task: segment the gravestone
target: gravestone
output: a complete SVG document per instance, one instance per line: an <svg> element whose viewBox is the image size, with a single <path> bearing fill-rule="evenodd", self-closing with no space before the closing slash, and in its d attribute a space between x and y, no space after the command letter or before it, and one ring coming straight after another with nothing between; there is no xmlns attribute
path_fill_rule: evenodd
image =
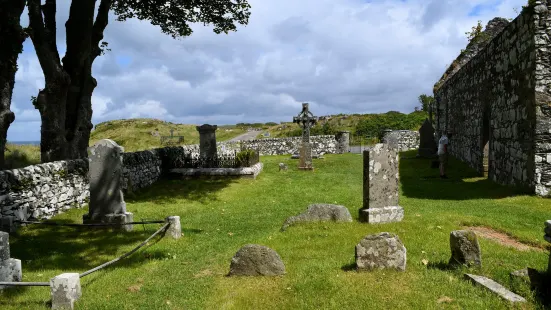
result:
<svg viewBox="0 0 551 310"><path fill-rule="evenodd" d="M359 211L359 222L376 223L400 222L403 218L404 214L403 208L398 205L399 201L399 156L396 150L384 144L378 144L363 152L363 206Z"/></svg>
<svg viewBox="0 0 551 310"><path fill-rule="evenodd" d="M211 168L215 166L215 162L217 157L217 150L216 135L217 125L212 125L204 124L200 126L195 126L200 135L199 151L200 157L206 160L206 168Z"/></svg>
<svg viewBox="0 0 551 310"><path fill-rule="evenodd" d="M356 245L355 250L356 265L357 271L371 271L379 269L395 269L399 271L405 271L406 267L406 258L407 250L397 235L386 232L383 232L378 234L369 235L365 237Z"/></svg>
<svg viewBox="0 0 551 310"><path fill-rule="evenodd" d="M353 220L351 215L349 211L345 206L339 205L320 203L322 204L313 204L309 206L306 211L296 216L292 216L286 219L280 231L285 231L288 227L297 223L306 222L320 222L324 221L343 222L352 222Z"/></svg>
<svg viewBox="0 0 551 310"><path fill-rule="evenodd" d="M418 152L418 156L426 158L434 157L436 155L437 147L434 134L435 131L430 120L426 119L419 130L420 142Z"/></svg>
<svg viewBox="0 0 551 310"><path fill-rule="evenodd" d="M481 267L481 252L479 244L477 238L476 234L472 231L468 230L457 230L450 233L450 239L451 257L449 261L449 265L457 265L476 266Z"/></svg>
<svg viewBox="0 0 551 310"><path fill-rule="evenodd" d="M21 261L18 259L10 258L9 233L5 232L0 232L0 282L21 282L22 278L22 274ZM0 286L0 290L4 288L6 286Z"/></svg>
<svg viewBox="0 0 551 310"><path fill-rule="evenodd" d="M272 249L265 246L254 244L247 244L237 251L231 261L229 276L276 276L285 274L285 266L279 254Z"/></svg>
<svg viewBox="0 0 551 310"><path fill-rule="evenodd" d="M297 116L293 118L293 122L298 124L303 128L302 137L302 144L300 148L300 158L298 170L313 170L312 161L312 147L310 141L310 128L317 122L317 118L309 111L308 107L308 103L302 103L302 111Z"/></svg>
<svg viewBox="0 0 551 310"><path fill-rule="evenodd" d="M121 185L123 169L123 159L122 154L125 150L111 139L104 139L99 141L93 146L88 149L89 170L88 174L90 190L89 213L83 216L83 223L113 223L122 224L132 222L133 218L132 213L126 211L126 204L124 199ZM123 229L128 231L132 230L132 225L121 225Z"/></svg>
<svg viewBox="0 0 551 310"><path fill-rule="evenodd" d="M340 154L348 153L350 150L350 131L341 131L336 134L337 146L337 153Z"/></svg>

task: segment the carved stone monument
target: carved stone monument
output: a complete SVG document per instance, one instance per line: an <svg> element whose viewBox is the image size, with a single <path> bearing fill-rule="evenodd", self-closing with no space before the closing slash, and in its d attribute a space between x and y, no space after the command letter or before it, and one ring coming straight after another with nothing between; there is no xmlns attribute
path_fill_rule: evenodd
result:
<svg viewBox="0 0 551 310"><path fill-rule="evenodd" d="M204 124L200 126L195 126L200 135L200 141L199 145L200 151L200 157L206 160L206 168L214 167L214 164L217 157L217 150L216 135L217 125L212 125Z"/></svg>
<svg viewBox="0 0 551 310"><path fill-rule="evenodd" d="M90 185L90 192L89 213L83 216L83 223L115 223L122 224L134 221L132 213L126 211L126 204L124 200L121 184L123 169L122 154L125 150L111 139L104 139L99 141L93 146L88 148L89 166L88 176ZM132 225L121 225L123 229L128 231L132 230Z"/></svg>
<svg viewBox="0 0 551 310"><path fill-rule="evenodd" d="M300 159L298 169L301 170L313 170L312 161L312 147L310 143L310 128L317 122L317 118L309 111L308 107L308 103L303 103L301 113L297 116L293 118L293 122L298 124L302 127L303 131L302 136L302 143L300 151Z"/></svg>
<svg viewBox="0 0 551 310"><path fill-rule="evenodd" d="M22 272L21 261L18 259L10 258L9 233L5 232L0 232L0 282L21 282L22 278ZM0 290L5 287L0 285Z"/></svg>
<svg viewBox="0 0 551 310"><path fill-rule="evenodd" d="M418 157L430 158L435 156L437 150L437 146L434 135L435 131L431 122L429 119L426 119L419 130L420 142L418 153Z"/></svg>
<svg viewBox="0 0 551 310"><path fill-rule="evenodd" d="M376 144L375 146L363 152L363 206L359 211L359 218L360 222L375 223L400 222L403 218L403 208L398 205L399 199L399 156L396 150L384 144Z"/></svg>

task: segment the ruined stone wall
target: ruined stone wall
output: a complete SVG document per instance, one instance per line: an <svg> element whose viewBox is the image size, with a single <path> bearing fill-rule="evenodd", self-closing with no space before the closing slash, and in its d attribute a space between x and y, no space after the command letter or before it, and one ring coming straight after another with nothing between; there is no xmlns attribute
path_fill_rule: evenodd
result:
<svg viewBox="0 0 551 310"><path fill-rule="evenodd" d="M420 138L418 131L402 130L394 130L386 133L383 137L383 143L387 144L391 147L399 151L405 151L419 148Z"/></svg>
<svg viewBox="0 0 551 310"><path fill-rule="evenodd" d="M449 148L450 153L481 173L483 172L483 151L485 142L489 140L489 178L500 184L520 186L533 192L537 181L535 162L535 146L540 145L538 152L546 156L550 148L543 147L549 134L548 116L544 119L540 116L536 119L536 106L542 106L536 100L537 79L542 84L549 81L549 75L543 74L544 66L536 61L536 54L548 69L549 57L545 48L548 43L542 42L536 46L536 41L548 40L547 11L549 4L545 1L537 1L537 6L524 9L522 13L493 37L485 46L452 75L443 80L435 88L435 97L437 101L436 134L446 130L451 132ZM541 133L535 136L537 122ZM543 180L549 180L545 173L541 173ZM540 162L541 172L547 164Z"/></svg>

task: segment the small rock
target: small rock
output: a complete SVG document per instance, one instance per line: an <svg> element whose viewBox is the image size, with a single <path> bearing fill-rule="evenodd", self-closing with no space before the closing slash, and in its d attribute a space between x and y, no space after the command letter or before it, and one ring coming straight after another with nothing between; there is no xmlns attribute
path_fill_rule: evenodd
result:
<svg viewBox="0 0 551 310"><path fill-rule="evenodd" d="M365 270L370 271L376 269L385 269L389 268L396 269L400 271L405 271L406 267L406 249L400 239L396 235L385 232L367 236L362 239L355 249L357 271Z"/></svg>
<svg viewBox="0 0 551 310"><path fill-rule="evenodd" d="M551 220L547 220L545 223L545 226L544 231L546 235L551 236Z"/></svg>
<svg viewBox="0 0 551 310"><path fill-rule="evenodd" d="M479 244L477 238L476 234L472 231L468 230L458 230L450 232L450 239L451 257L449 263L450 265L454 265L461 264L469 266L481 266L481 252Z"/></svg>
<svg viewBox="0 0 551 310"><path fill-rule="evenodd" d="M279 163L279 171L283 170L286 171L288 170L288 166L283 163Z"/></svg>
<svg viewBox="0 0 551 310"><path fill-rule="evenodd" d="M285 274L285 267L281 258L277 252L265 246L253 244L247 244L237 251L231 261L229 276L272 276Z"/></svg>
<svg viewBox="0 0 551 310"><path fill-rule="evenodd" d="M286 219L280 231L285 231L288 227L296 223L301 222L314 222L323 221L346 222L352 222L353 220L351 215L349 211L345 206L332 204L311 204L305 212L300 214L297 216L292 216Z"/></svg>

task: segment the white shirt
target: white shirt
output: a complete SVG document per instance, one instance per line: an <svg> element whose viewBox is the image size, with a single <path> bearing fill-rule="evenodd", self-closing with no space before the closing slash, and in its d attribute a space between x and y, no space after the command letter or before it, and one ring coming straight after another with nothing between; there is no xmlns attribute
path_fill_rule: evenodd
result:
<svg viewBox="0 0 551 310"><path fill-rule="evenodd" d="M446 135L442 135L442 136L439 140L438 150L437 154L440 155L441 155L445 154L444 147L445 144L446 146L449 142L448 139Z"/></svg>

